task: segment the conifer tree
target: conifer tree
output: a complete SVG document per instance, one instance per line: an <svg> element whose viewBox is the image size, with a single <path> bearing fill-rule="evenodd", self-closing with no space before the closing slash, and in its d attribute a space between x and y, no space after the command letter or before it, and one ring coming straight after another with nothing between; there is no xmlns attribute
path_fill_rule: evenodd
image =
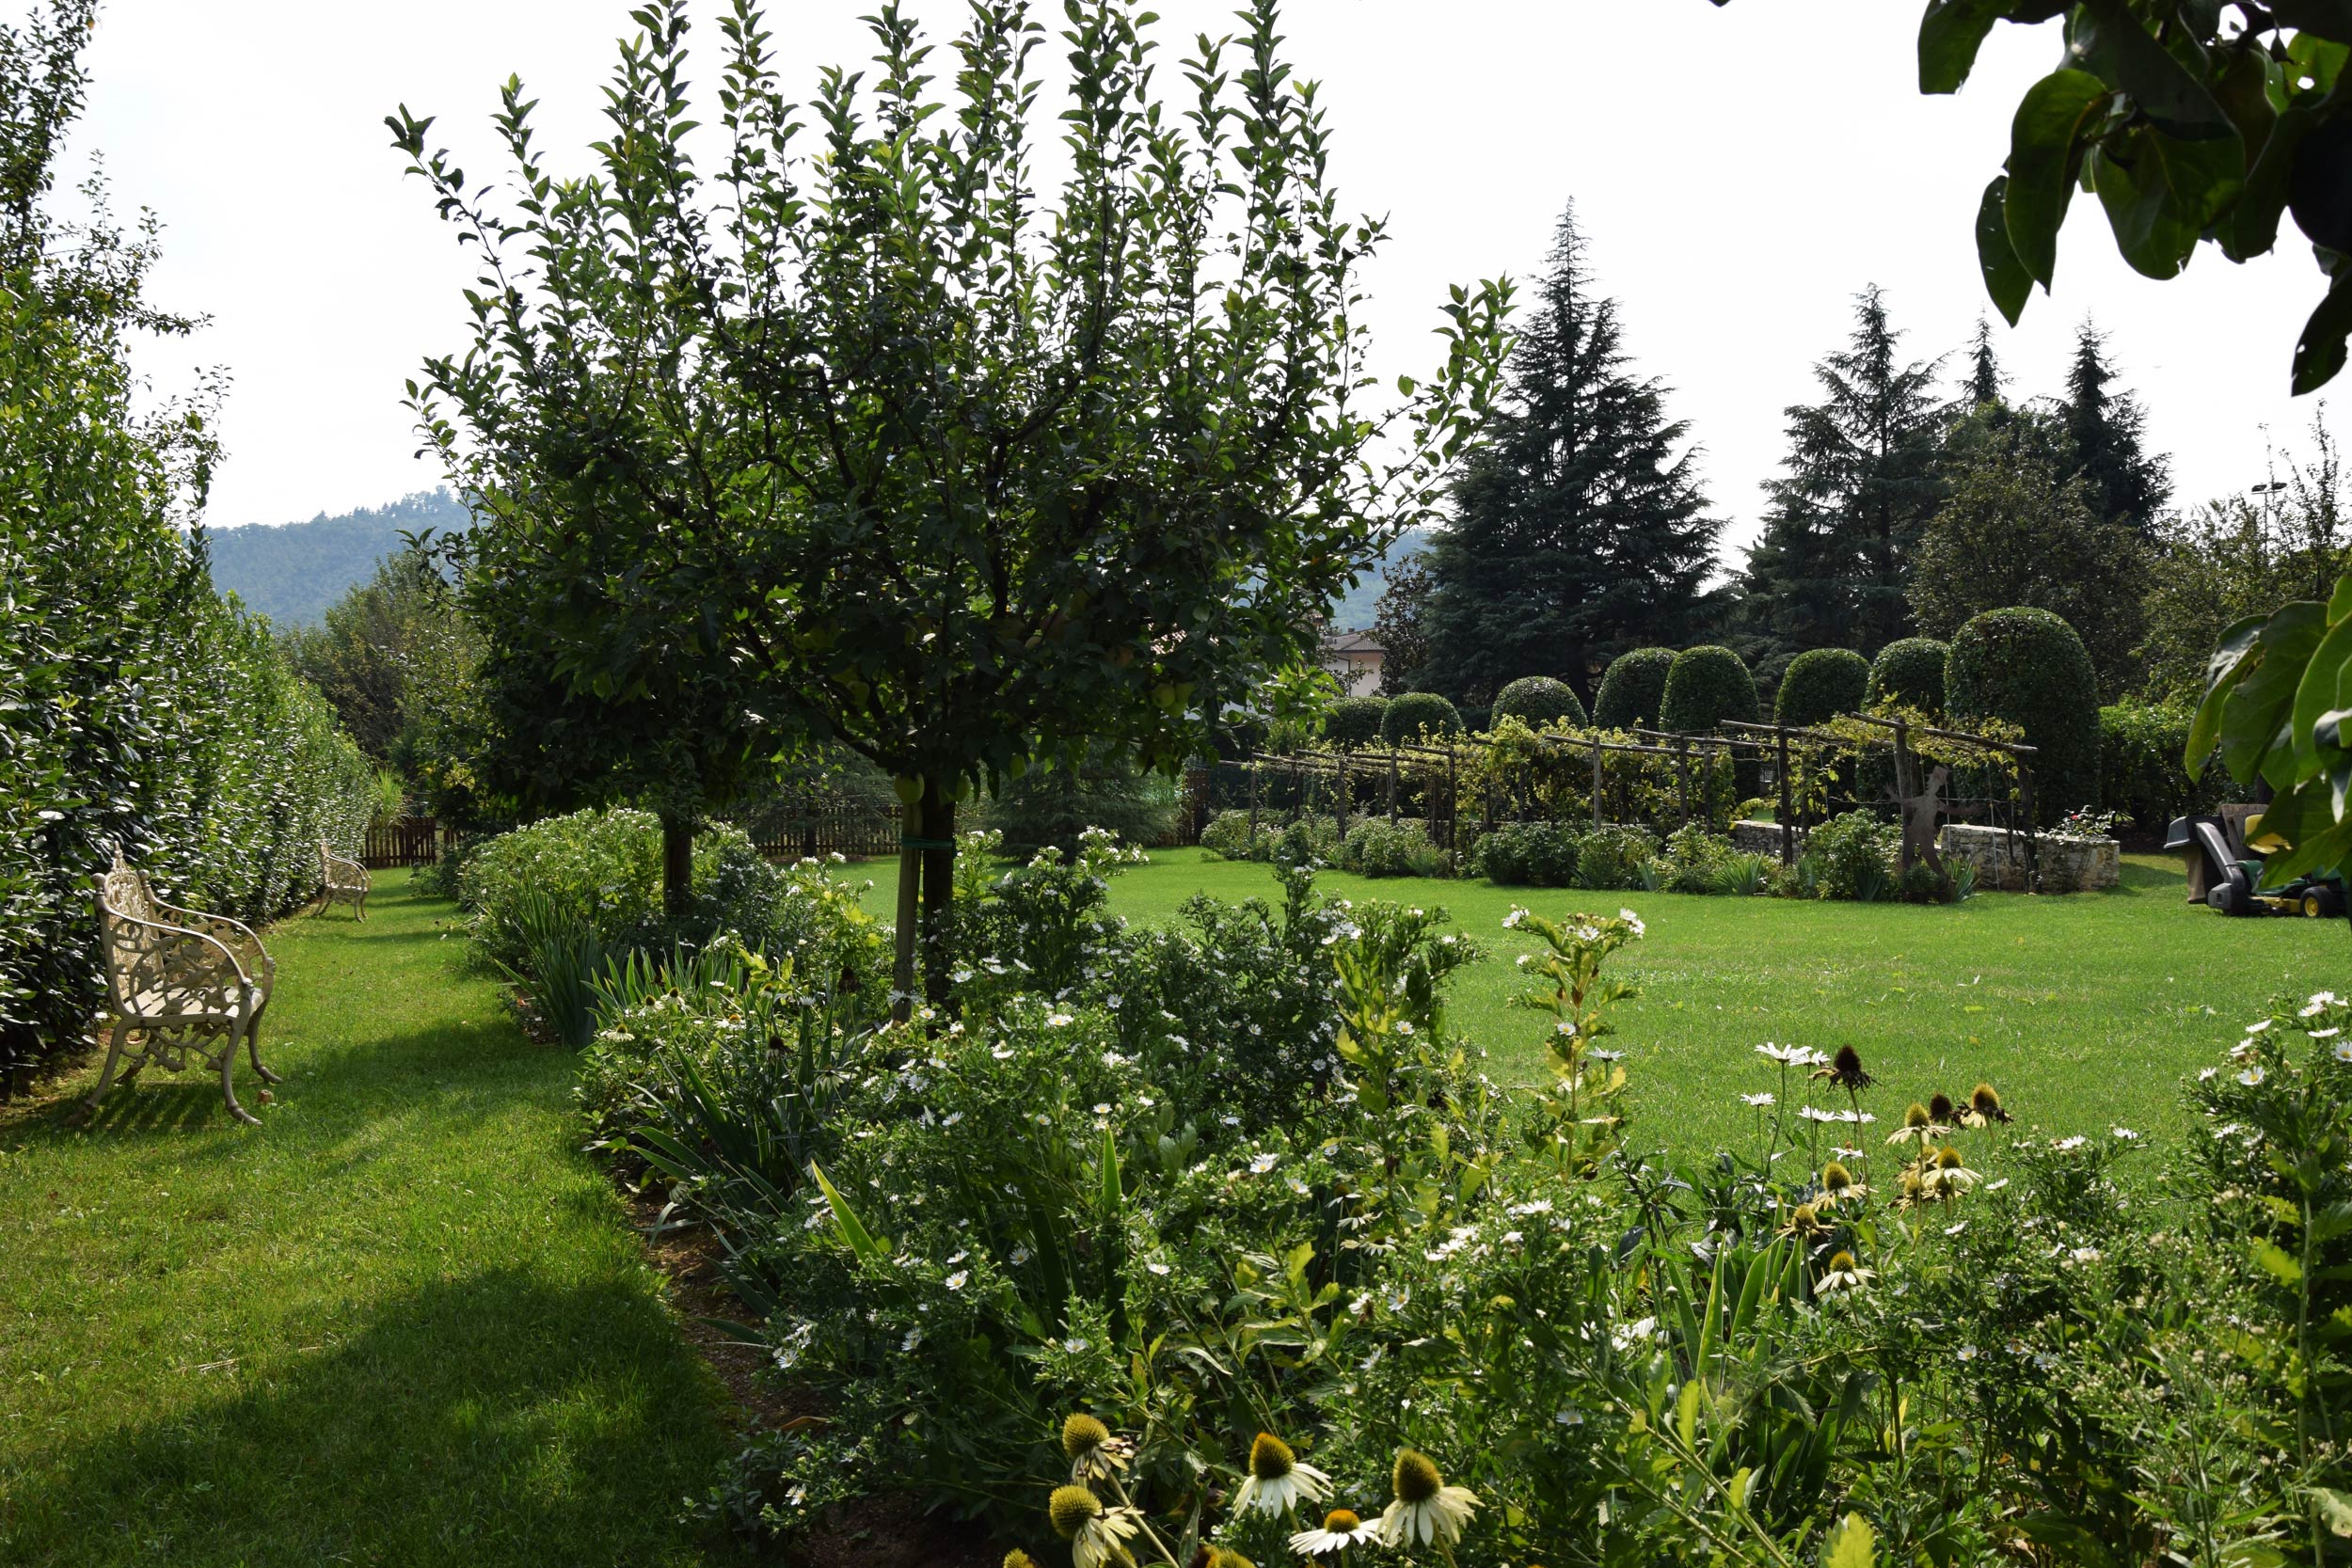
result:
<svg viewBox="0 0 2352 1568"><path fill-rule="evenodd" d="M1423 623L1429 646L1414 685L1482 705L1511 680L1533 673L1563 678L1589 704L1601 673L1615 656L1638 645L1684 642L1694 630L1720 522L1708 515L1686 425L1664 413L1665 387L1631 371L1614 302L1597 293L1572 204L1560 221L1547 268L1509 363L1508 399L1491 425L1492 444L1470 463L1454 488L1455 521L1435 537L1428 558L1431 584Z"/></svg>
<svg viewBox="0 0 2352 1568"><path fill-rule="evenodd" d="M1993 342L1989 319L1980 314L1969 351L1970 366L1964 396L1965 404L1971 408L2001 404L2005 401L2002 388L2005 378L2000 371Z"/></svg>
<svg viewBox="0 0 2352 1568"><path fill-rule="evenodd" d="M2146 536L2171 491L2168 460L2147 453L2143 445L2145 414L2135 395L2109 389L2115 376L2106 354L2106 338L2087 316L2079 326L2063 404L2066 429L2074 448L2077 474L2083 479L2094 512L2105 520L2125 523Z"/></svg>
<svg viewBox="0 0 2352 1568"><path fill-rule="evenodd" d="M1784 651L1820 646L1879 647L1911 630L1910 610L1905 597L1912 550L1941 499L1939 447L1949 412L1933 393L1942 360L1902 362L1882 292L1874 285L1857 296L1855 325L1847 347L1816 364L1823 401L1787 408L1789 447L1785 477L1768 483L1770 505L1760 540L1751 548L1740 617L1760 644Z"/></svg>

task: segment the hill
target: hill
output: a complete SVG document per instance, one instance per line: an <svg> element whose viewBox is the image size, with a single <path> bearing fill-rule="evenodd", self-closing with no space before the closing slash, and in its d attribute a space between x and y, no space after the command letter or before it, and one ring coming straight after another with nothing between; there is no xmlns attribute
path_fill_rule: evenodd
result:
<svg viewBox="0 0 2352 1568"><path fill-rule="evenodd" d="M1391 563L1418 554L1426 547L1428 530L1415 529L1406 531L1382 557L1378 564L1335 603L1328 623L1338 630L1363 630L1373 626L1378 600L1387 588L1384 574Z"/></svg>
<svg viewBox="0 0 2352 1568"><path fill-rule="evenodd" d="M282 626L316 624L327 607L373 573L378 561L401 546L401 534L429 528L448 532L470 526L467 509L445 490L415 493L380 509L365 509L283 525L250 525L207 531L213 581L217 591L236 594L246 606Z"/></svg>

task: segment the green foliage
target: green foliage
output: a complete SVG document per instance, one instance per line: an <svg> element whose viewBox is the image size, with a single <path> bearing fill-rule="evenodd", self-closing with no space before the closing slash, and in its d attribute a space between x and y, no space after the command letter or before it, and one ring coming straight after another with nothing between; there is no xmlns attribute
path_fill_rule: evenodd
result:
<svg viewBox="0 0 2352 1568"><path fill-rule="evenodd" d="M103 974L90 903L90 879L122 853L175 902L261 924L304 900L316 888L319 838L356 853L371 810L373 772L317 694L288 667L263 625L223 604L210 587L197 522L217 451L211 427L217 386L208 378L192 403L151 403L131 363L140 342L183 337L193 325L148 307L142 290L157 256L151 227L125 235L103 209L72 228L46 214L54 151L66 138L87 84L80 59L95 8L62 0L26 26L0 34L0 1096L11 1092L54 1053L78 1046L103 1002Z"/></svg>
<svg viewBox="0 0 2352 1568"><path fill-rule="evenodd" d="M1676 657L1674 649L1644 646L1618 656L1609 666L1598 689L1593 711L1593 721L1601 728L1629 731L1641 726L1656 726L1660 721L1668 676Z"/></svg>
<svg viewBox="0 0 2352 1568"><path fill-rule="evenodd" d="M1442 737L1463 733L1462 720L1454 705L1444 697L1431 692L1408 692L1391 701L1381 721L1381 737L1391 745L1414 743L1424 736Z"/></svg>
<svg viewBox="0 0 2352 1568"><path fill-rule="evenodd" d="M2227 776L2208 773L2201 780L2191 778L2183 757L2194 716L2188 708L2128 701L2101 707L2101 801L2143 833L2161 833L2173 817L2210 811L2220 801Z"/></svg>
<svg viewBox="0 0 2352 1568"><path fill-rule="evenodd" d="M1556 888L1575 886L1581 836L1573 825L1552 822L1517 822L1504 824L1478 839L1470 863L1473 873L1500 885Z"/></svg>
<svg viewBox="0 0 2352 1568"><path fill-rule="evenodd" d="M978 827L1000 833L1007 853L1025 858L1049 846L1074 852L1080 836L1088 827L1104 827L1127 845L1148 846L1165 837L1174 825L1178 808L1175 783L1162 772L1144 772L1108 752L1096 751L1079 764L1057 764L1027 770L1019 777L1005 779L976 814Z"/></svg>
<svg viewBox="0 0 2352 1568"><path fill-rule="evenodd" d="M244 607L290 630L320 626L331 607L365 586L386 562L404 553L404 535L461 532L471 525L471 516L463 503L444 489L413 494L381 507L278 525L254 524L208 531L210 579L221 594L234 594Z"/></svg>
<svg viewBox="0 0 2352 1568"><path fill-rule="evenodd" d="M1867 811L1851 811L1814 827L1807 835L1803 854L1810 864L1811 895L1822 898L1871 902L1896 895L1901 830Z"/></svg>
<svg viewBox="0 0 2352 1568"><path fill-rule="evenodd" d="M1754 721L1759 717L1754 682L1746 666L1737 654L1721 646L1703 645L1679 652L1670 668L1661 702L1659 728L1679 734L1713 734L1724 720Z"/></svg>
<svg viewBox="0 0 2352 1568"><path fill-rule="evenodd" d="M1335 862L1340 869L1374 879L1406 876L1426 877L1437 875L1445 864L1446 852L1431 842L1422 822L1406 819L1393 826L1380 818L1370 818L1351 827L1345 842L1339 847Z"/></svg>
<svg viewBox="0 0 2352 1568"><path fill-rule="evenodd" d="M1578 844L1576 862L1576 886L1603 891L1639 891L1652 886L1652 869L1662 849L1659 836L1641 827L1629 825L1605 825L1581 834Z"/></svg>
<svg viewBox="0 0 2352 1568"><path fill-rule="evenodd" d="M1382 738L1382 725L1389 705L1388 700L1379 696L1344 697L1331 705L1325 714L1324 738L1330 745L1341 750L1358 750L1377 744Z"/></svg>
<svg viewBox="0 0 2352 1568"><path fill-rule="evenodd" d="M1540 730L1557 725L1582 729L1589 721L1584 706L1572 687L1548 676L1531 675L1513 680L1498 693L1489 714L1492 721L1510 717L1524 721L1532 729Z"/></svg>
<svg viewBox="0 0 2352 1568"><path fill-rule="evenodd" d="M1518 316L1504 396L1454 487L1453 521L1429 545L1430 587L1422 622L1428 651L1414 682L1466 703L1485 703L1522 676L1557 673L1581 694L1614 656L1641 642L1686 638L1702 624L1720 522L1708 516L1687 426L1667 417L1664 386L1637 375L1624 348L1616 306L1595 292L1583 238L1571 207L1562 217L1532 305Z"/></svg>
<svg viewBox="0 0 2352 1568"><path fill-rule="evenodd" d="M1391 698L1413 689L1428 658L1427 604L1434 585L1425 550L1391 562L1382 574L1384 586L1376 605L1373 634L1383 649L1380 695Z"/></svg>
<svg viewBox="0 0 2352 1568"><path fill-rule="evenodd" d="M821 74L804 119L783 87L756 0L728 9L715 59L690 67L686 0L655 0L622 50L593 178L557 178L532 139L532 100L510 79L496 121L515 179L470 181L405 109L389 120L395 144L466 243L487 245L465 353L431 359L411 397L422 428L479 518L462 548L466 597L491 634L501 724L535 739L515 762L526 774L641 791L675 816L721 800L802 739L840 743L903 781L915 834L951 844L957 800L1029 763L1105 747L1152 768L1197 751L1225 704L1316 657L1319 614L1403 527L1430 520L1500 377L1507 284L1456 290L1444 308L1442 361L1382 409L1363 404L1359 273L1383 227L1343 216L1326 181L1330 135L1318 102L1289 90L1271 3L1183 68L1152 69L1151 16L1125 0L1083 7L1050 51L1022 7L973 10L952 71L935 71L915 22L894 4L869 17L877 68ZM926 925L948 906L953 850L924 854ZM1059 192L1038 191L1031 138L1058 135ZM1031 66L1049 59L1064 71L1046 116ZM688 78L718 78L714 113L689 109ZM822 156L800 151L806 124L821 125ZM910 990L916 930L898 932ZM705 144L723 159L714 178L694 162Z"/></svg>
<svg viewBox="0 0 2352 1568"><path fill-rule="evenodd" d="M1945 706L1945 669L1949 651L1948 644L1928 637L1899 639L1883 648L1871 665L1865 699L1871 705L1888 702L1931 715L1941 715Z"/></svg>
<svg viewBox="0 0 2352 1568"><path fill-rule="evenodd" d="M2010 607L1975 615L1955 633L1946 667L1947 704L1953 719L1963 725L1973 719L1997 719L2018 725L2037 753L2028 759L2033 778L2037 814L2045 827L2074 806L2100 804L2100 736L2096 676L2080 638L2065 621L2045 610Z"/></svg>
<svg viewBox="0 0 2352 1568"><path fill-rule="evenodd" d="M1807 728L1839 715L1862 710L1872 673L1870 665L1858 654L1844 648L1816 648L1798 654L1788 666L1775 696L1774 718L1778 723Z"/></svg>
<svg viewBox="0 0 2352 1568"><path fill-rule="evenodd" d="M1200 836L1200 847L1210 853L1226 860L1249 860L1258 858L1249 838L1250 816L1248 812L1242 810L1229 810L1217 814L1204 828Z"/></svg>
<svg viewBox="0 0 2352 1568"><path fill-rule="evenodd" d="M2133 523L2101 515L2082 477L2062 477L2026 432L2026 415L2010 415L2010 424L1977 442L1951 473L1948 496L1918 541L1908 594L1920 630L1946 639L1972 617L1988 610L2025 605L2049 610L2074 626L2091 654L2103 692L2111 698L2137 685L2148 570L2145 548Z"/></svg>

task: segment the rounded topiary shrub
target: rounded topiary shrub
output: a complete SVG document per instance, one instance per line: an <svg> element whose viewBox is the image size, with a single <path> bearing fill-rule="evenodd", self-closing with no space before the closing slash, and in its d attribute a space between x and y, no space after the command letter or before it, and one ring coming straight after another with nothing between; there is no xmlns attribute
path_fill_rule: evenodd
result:
<svg viewBox="0 0 2352 1568"><path fill-rule="evenodd" d="M1791 726L1812 726L1840 715L1858 711L1864 705L1871 667L1858 653L1843 648L1816 648L1801 653L1788 664L1775 698L1775 720Z"/></svg>
<svg viewBox="0 0 2352 1568"><path fill-rule="evenodd" d="M1920 637L1899 640L1886 645L1871 664L1866 696L1869 704L1890 701L1931 714L1941 713L1945 705L1945 673L1949 645L1935 639Z"/></svg>
<svg viewBox="0 0 2352 1568"><path fill-rule="evenodd" d="M1324 737L1332 745L1343 750L1353 750L1375 744L1381 739L1383 719L1390 705L1387 699L1375 696L1343 698L1335 703L1325 712Z"/></svg>
<svg viewBox="0 0 2352 1568"><path fill-rule="evenodd" d="M1516 717L1534 731L1561 723L1581 728L1589 720L1582 702L1571 686L1551 677L1539 675L1518 678L1502 688L1490 709L1490 721L1499 723L1505 717Z"/></svg>
<svg viewBox="0 0 2352 1568"><path fill-rule="evenodd" d="M1660 707L1660 727L1665 730L1688 735L1713 732L1724 720L1755 721L1759 714L1755 684L1744 661L1728 648L1704 644L1677 654L1669 670Z"/></svg>
<svg viewBox="0 0 2352 1568"><path fill-rule="evenodd" d="M1616 657L1607 669L1595 699L1593 721L1603 728L1629 730L1644 724L1654 724L1659 719L1668 674L1677 656L1673 650L1659 646L1632 650Z"/></svg>
<svg viewBox="0 0 2352 1568"><path fill-rule="evenodd" d="M1463 732L1462 719L1453 704L1441 695L1417 692L1402 695L1390 703L1381 721L1381 737L1391 745L1413 742L1424 733L1434 736L1454 736Z"/></svg>
<svg viewBox="0 0 2352 1568"><path fill-rule="evenodd" d="M1946 701L1953 720L1964 728L1972 721L1998 718L2018 725L2037 752L2030 760L2038 819L2048 825L2076 807L2099 805L2101 743L2096 676L2081 639L2065 620L2048 610L2018 607L1983 612L1966 623L1954 637L1946 665Z"/></svg>

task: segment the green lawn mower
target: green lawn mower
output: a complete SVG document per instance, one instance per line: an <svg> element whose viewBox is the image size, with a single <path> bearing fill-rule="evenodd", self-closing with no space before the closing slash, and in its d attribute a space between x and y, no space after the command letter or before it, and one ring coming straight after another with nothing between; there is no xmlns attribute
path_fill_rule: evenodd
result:
<svg viewBox="0 0 2352 1568"><path fill-rule="evenodd" d="M2276 889L2262 889L2264 858L2250 850L2239 851L2233 847L2229 825L2217 816L2197 816L2173 819L2169 828L2166 848L2183 853L2188 863L2192 885L2204 887L2206 905L2227 916L2297 915L2312 918L2331 918L2346 914L2347 905L2344 883L2337 872L2297 878Z"/></svg>

